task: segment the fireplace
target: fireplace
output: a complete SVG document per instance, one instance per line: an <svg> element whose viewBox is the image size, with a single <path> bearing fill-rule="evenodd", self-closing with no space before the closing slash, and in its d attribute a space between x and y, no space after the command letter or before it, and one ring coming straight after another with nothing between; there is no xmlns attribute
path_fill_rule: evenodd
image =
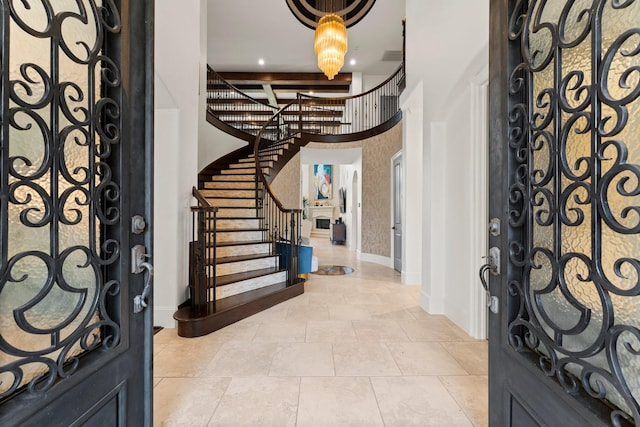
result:
<svg viewBox="0 0 640 427"><path fill-rule="evenodd" d="M316 229L329 230L330 228L330 224L331 220L327 218L315 218L315 227Z"/></svg>

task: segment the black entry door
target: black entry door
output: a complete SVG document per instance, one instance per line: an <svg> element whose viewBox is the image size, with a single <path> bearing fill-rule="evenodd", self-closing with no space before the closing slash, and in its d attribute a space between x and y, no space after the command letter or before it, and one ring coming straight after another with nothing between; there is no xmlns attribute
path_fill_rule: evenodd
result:
<svg viewBox="0 0 640 427"><path fill-rule="evenodd" d="M490 426L535 426L640 425L640 167L640 0L496 0L491 3L491 29L490 98L491 102L490 217L499 219L502 226L489 237L490 246L500 249L500 275L490 277L490 290L499 299L498 312L490 314Z"/></svg>
<svg viewBox="0 0 640 427"><path fill-rule="evenodd" d="M149 262L132 274L132 248L138 244L138 255L151 248L151 132L152 118L151 7L149 1L105 0L0 0L1 67L0 128L0 425L5 426L136 426L151 425L151 310L144 308L149 299L138 299L152 270Z"/></svg>

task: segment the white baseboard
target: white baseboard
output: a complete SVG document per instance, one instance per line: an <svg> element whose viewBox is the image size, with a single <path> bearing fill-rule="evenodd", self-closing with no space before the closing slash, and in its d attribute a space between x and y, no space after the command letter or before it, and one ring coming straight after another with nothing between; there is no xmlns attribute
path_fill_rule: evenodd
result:
<svg viewBox="0 0 640 427"><path fill-rule="evenodd" d="M426 311L431 314L446 314L444 309L445 305L443 300L437 301L433 300L424 290L421 290L420 295L420 306Z"/></svg>
<svg viewBox="0 0 640 427"><path fill-rule="evenodd" d="M421 277L421 272L402 272L401 275L401 283L405 285L421 285L422 282Z"/></svg>
<svg viewBox="0 0 640 427"><path fill-rule="evenodd" d="M393 261L390 257L386 257L378 255L358 252L358 258L362 261L369 262L385 266L393 269Z"/></svg>
<svg viewBox="0 0 640 427"><path fill-rule="evenodd" d="M156 306L154 309L154 326L161 326L165 328L176 328L176 322L174 318L173 319L173 314L177 311L176 307L161 307Z"/></svg>

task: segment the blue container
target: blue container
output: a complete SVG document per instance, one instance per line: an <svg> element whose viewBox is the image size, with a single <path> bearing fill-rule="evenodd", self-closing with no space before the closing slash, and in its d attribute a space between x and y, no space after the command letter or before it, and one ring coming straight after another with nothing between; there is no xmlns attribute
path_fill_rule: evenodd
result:
<svg viewBox="0 0 640 427"><path fill-rule="evenodd" d="M313 246L299 245L298 248L298 274L306 274L311 272L313 251ZM291 245L287 242L276 242L276 250L280 255L280 267L287 269L290 257Z"/></svg>

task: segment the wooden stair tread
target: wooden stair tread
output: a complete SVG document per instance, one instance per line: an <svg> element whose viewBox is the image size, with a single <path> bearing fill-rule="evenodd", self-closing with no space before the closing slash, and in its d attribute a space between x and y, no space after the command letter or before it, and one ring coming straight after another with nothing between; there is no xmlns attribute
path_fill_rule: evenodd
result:
<svg viewBox="0 0 640 427"><path fill-rule="evenodd" d="M239 220L243 221L246 220L263 220L264 218L264 216L257 216L255 217L217 217L217 220Z"/></svg>
<svg viewBox="0 0 640 427"><path fill-rule="evenodd" d="M238 294L217 300L216 308L218 312L226 310L249 302L255 299L286 288L287 286L286 282L281 282L276 284Z"/></svg>
<svg viewBox="0 0 640 427"><path fill-rule="evenodd" d="M269 268L261 269L244 272L218 276L216 279L216 285L219 287L246 280L253 279L281 272L286 270L280 267L271 267ZM209 286L211 287L213 284L213 278L209 278Z"/></svg>
<svg viewBox="0 0 640 427"><path fill-rule="evenodd" d="M242 293L218 300L215 306L216 310L213 309L213 302L209 303L209 308L206 314L194 312L189 306L181 308L174 314L174 318L177 322L178 328L178 335L182 337L196 337L208 334L294 297L304 293L304 281L301 280L294 284L287 286L284 282L271 285Z"/></svg>
<svg viewBox="0 0 640 427"><path fill-rule="evenodd" d="M207 231L210 233L215 232L260 232L268 231L268 229L266 228L241 228L237 229L221 229L211 230Z"/></svg>
<svg viewBox="0 0 640 427"><path fill-rule="evenodd" d="M246 245L269 244L273 242L266 240L268 241L262 240L252 240L250 241L233 241L221 242L217 242L217 247L239 246Z"/></svg>
<svg viewBox="0 0 640 427"><path fill-rule="evenodd" d="M254 200L256 196L225 196L219 195L221 196L204 196L206 200L207 199L235 199ZM214 189L217 191L220 189ZM252 191L254 190L250 190L248 191Z"/></svg>
<svg viewBox="0 0 640 427"><path fill-rule="evenodd" d="M277 254L271 253L258 253L256 254L238 255L234 256L222 257L217 258L217 264L224 264L228 263L237 262L248 261L256 259L262 259L277 256Z"/></svg>
<svg viewBox="0 0 640 427"><path fill-rule="evenodd" d="M252 181L234 180L216 181L210 180L208 180L204 182L217 183L221 183L221 182L226 184L227 183L245 183L250 182ZM198 189L201 190L210 190L214 188L207 188L203 186L202 186ZM211 175L214 176L221 176L219 175ZM250 175L253 176L253 174Z"/></svg>
<svg viewBox="0 0 640 427"><path fill-rule="evenodd" d="M213 205L213 206L218 208L219 209L231 209L235 208L244 209L248 209L255 210L260 209L256 206L245 206L218 204ZM224 216L218 215L217 218L225 218ZM249 217L252 218L254 217Z"/></svg>

